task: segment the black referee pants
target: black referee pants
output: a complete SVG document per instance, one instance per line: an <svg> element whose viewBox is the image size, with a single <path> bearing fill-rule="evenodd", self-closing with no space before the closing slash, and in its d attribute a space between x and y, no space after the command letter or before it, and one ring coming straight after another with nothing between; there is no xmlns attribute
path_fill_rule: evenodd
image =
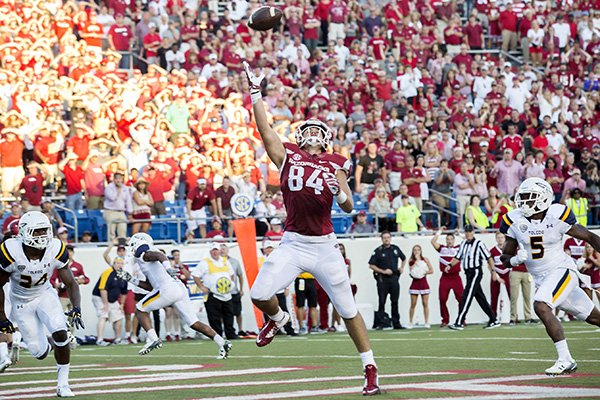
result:
<svg viewBox="0 0 600 400"><path fill-rule="evenodd" d="M209 324L214 331L222 337L225 331L225 336L230 340L237 337L234 327L233 300L223 301L215 298L213 294L209 292L205 305Z"/></svg>
<svg viewBox="0 0 600 400"><path fill-rule="evenodd" d="M378 307L378 315L381 321L383 321L383 317L385 313L385 305L388 295L390 296L391 308L391 314L392 324L394 328L400 327L400 317L398 308L399 294L400 287L397 274L390 276L379 276L377 279L377 286L379 302Z"/></svg>
<svg viewBox="0 0 600 400"><path fill-rule="evenodd" d="M485 296L481 286L481 282L483 274L481 268L477 268L477 269L465 271L467 281L460 304L459 311L455 325L463 325L471 304L474 297L482 310L486 313L489 318L489 322L493 322L496 318Z"/></svg>

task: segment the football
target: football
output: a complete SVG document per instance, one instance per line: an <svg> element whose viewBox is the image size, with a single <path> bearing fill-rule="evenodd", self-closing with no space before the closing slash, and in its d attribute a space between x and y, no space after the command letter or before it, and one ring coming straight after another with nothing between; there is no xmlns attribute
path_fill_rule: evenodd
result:
<svg viewBox="0 0 600 400"><path fill-rule="evenodd" d="M267 31L272 29L278 24L281 19L283 15L282 11L280 9L273 7L265 6L260 8L253 12L248 21L247 25L254 30L261 31Z"/></svg>

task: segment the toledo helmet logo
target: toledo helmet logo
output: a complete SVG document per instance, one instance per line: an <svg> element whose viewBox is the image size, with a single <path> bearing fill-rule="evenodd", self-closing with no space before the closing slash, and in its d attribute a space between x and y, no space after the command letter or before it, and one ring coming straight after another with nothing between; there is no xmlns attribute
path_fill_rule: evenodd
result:
<svg viewBox="0 0 600 400"><path fill-rule="evenodd" d="M218 279L216 283L217 292L220 294L228 294L231 290L232 283L230 279L226 277L221 277L223 278Z"/></svg>

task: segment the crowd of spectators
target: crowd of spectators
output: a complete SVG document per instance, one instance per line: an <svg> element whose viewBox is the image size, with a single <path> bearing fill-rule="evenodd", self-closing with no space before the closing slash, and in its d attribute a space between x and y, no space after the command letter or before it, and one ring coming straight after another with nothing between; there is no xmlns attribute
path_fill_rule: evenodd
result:
<svg viewBox="0 0 600 400"><path fill-rule="evenodd" d="M482 206L493 202L487 216L493 222L496 207L507 203L521 180L535 175L551 181L557 200L567 201L572 189L579 188L589 200L590 210L600 201L599 161L600 9L597 2L585 0L552 1L472 0L390 1L290 0L278 5L285 14L281 25L268 33L253 32L245 25L250 12L264 2L233 0L220 12L217 1L113 0L95 3L54 0L26 1L0 0L0 161L3 197L19 196L32 208L41 207L44 194L65 195L67 208L103 209L106 222L115 222L108 238L121 237L128 221L137 232L149 229L148 216L165 214L165 200L186 200L186 215L200 218L188 226L187 237L208 235L207 224L231 236L231 227L220 220L231 217L230 200L234 193L246 193L258 200L256 211L258 233L270 232L272 218L285 219L277 170L266 155L251 116L251 104L240 61L245 60L266 74L264 96L274 128L284 140L292 140L295 127L306 118L321 118L334 131L333 150L353 159L355 167L350 186L377 216L380 229L396 230L408 223L397 215L422 212L430 201L445 209L450 206L447 195L456 196L461 216L477 194ZM515 59L493 50L497 48L514 52ZM409 225L418 229L425 225L418 218ZM206 206L217 220L206 220Z"/></svg>

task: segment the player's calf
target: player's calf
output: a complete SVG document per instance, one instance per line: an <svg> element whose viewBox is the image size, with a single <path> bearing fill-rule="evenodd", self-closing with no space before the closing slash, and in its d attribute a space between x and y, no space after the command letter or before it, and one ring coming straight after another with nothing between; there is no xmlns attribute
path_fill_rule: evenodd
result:
<svg viewBox="0 0 600 400"><path fill-rule="evenodd" d="M595 307L585 321L590 324L593 325L600 326L600 310L599 310L596 308Z"/></svg>

